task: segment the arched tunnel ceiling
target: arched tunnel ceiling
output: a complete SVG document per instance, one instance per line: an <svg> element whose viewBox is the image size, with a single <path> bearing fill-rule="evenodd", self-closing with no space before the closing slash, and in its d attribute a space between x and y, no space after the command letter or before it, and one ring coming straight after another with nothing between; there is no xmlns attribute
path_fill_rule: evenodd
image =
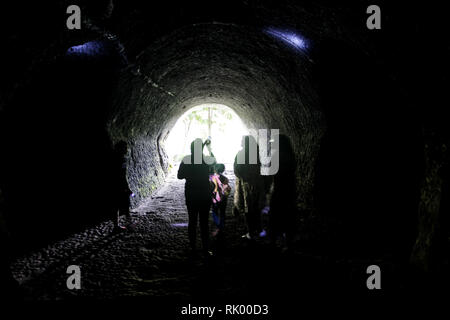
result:
<svg viewBox="0 0 450 320"><path fill-rule="evenodd" d="M113 140L126 139L133 147L133 165L130 174L131 184L138 190L146 190L159 185L164 178L167 165L163 143L173 125L180 116L191 107L206 103L217 103L229 106L237 113L249 128L278 129L282 132L289 132L295 149L300 151L299 163L303 163L304 172L312 172L312 162L302 156L312 159L322 131L322 119L317 97L310 76L312 65L307 52L295 49L266 34L262 28L252 28L233 24L203 23L183 27L174 31L150 44L138 57L132 66L122 74L115 99L115 110L112 115L109 129Z"/></svg>
<svg viewBox="0 0 450 320"><path fill-rule="evenodd" d="M189 108L199 104L208 102L225 104L233 108L249 127L300 131L306 128L311 129L311 121L317 124L319 114L316 95L308 78L310 63L305 52L296 51L267 36L261 29L248 29L236 25L214 24L199 24L180 29L150 45L139 57L134 68L123 77L120 85L122 97L118 101L119 106L117 118L125 122L114 124L122 127L123 132L129 132L128 128L133 126L133 136L145 133L153 126L159 126L164 137L179 116ZM124 112L128 113L128 117L122 116ZM131 92L128 96L123 92Z"/></svg>

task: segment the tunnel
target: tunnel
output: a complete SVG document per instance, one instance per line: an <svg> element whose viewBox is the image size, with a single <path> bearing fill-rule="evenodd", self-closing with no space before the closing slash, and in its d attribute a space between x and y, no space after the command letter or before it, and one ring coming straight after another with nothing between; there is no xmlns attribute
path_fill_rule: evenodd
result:
<svg viewBox="0 0 450 320"><path fill-rule="evenodd" d="M290 138L295 155L296 205L301 251L337 260L365 259L385 262L394 277L411 264L423 272L449 259L444 250L449 229L445 217L446 203L435 205L446 196L446 131L438 110L423 108L427 98L415 80L417 68L420 76L427 77L427 68L416 66L419 57L430 51L415 46L416 39L429 33L419 21L416 33L409 32L406 10L413 16L417 9L386 4L386 29L373 32L355 25L364 21L365 4L341 6L327 1L279 2L233 1L226 3L203 2L176 4L169 1L156 7L149 4L120 1L81 2L83 29L68 31L64 28L64 15L55 14L65 8L65 0L32 8L43 15L22 13L25 26L12 22L15 31L7 39L11 56L2 62L9 80L2 89L6 92L0 102L2 140L1 181L2 208L10 237L7 250L16 258L110 220L113 215L110 167L114 144L124 140L128 146L127 181L132 194L131 213L150 212L174 182L174 173L167 154L167 139L177 120L187 111L199 105L220 104L231 108L249 129L276 129ZM170 212L161 216L176 225L182 222L170 217ZM39 32L26 26L40 24ZM168 198L166 206L177 206ZM8 12L19 12L13 5Z"/></svg>
<svg viewBox="0 0 450 320"><path fill-rule="evenodd" d="M303 53L294 51L271 38L261 30L253 30L254 34L237 26L221 24L202 24L177 30L144 51L136 62L137 66L121 79L119 85L123 89L116 101L119 106L109 125L110 134L116 139L123 138L131 140L133 145L132 157L136 162L134 166L136 170L130 173L131 183L138 192L139 196L136 200L146 196L152 185L159 186L167 169L167 165L163 143L175 121L183 112L199 104L216 103L227 105L237 113L249 128L260 129L278 129L284 132L299 132L293 137L295 148L302 151L302 157L297 160L304 165L305 178L311 175L312 164L301 160L313 158L321 133L321 120L315 91L308 80L309 61ZM235 40L243 37L247 40L245 46ZM280 54L286 55L286 59L281 62L277 60ZM292 81L299 73L304 81Z"/></svg>

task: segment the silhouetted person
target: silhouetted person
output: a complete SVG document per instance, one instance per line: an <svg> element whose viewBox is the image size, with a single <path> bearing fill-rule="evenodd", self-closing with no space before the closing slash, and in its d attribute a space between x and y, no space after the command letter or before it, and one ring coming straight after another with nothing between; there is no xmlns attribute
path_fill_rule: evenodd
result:
<svg viewBox="0 0 450 320"><path fill-rule="evenodd" d="M288 248L291 245L295 228L295 218L297 210L296 205L297 192L296 191L296 161L290 140L286 135L281 134L274 139L278 139L278 150L273 150L272 158L279 158L279 168L277 172L273 177L272 193L270 201L269 224L269 229L272 241L275 242L278 237L285 234Z"/></svg>
<svg viewBox="0 0 450 320"><path fill-rule="evenodd" d="M248 233L243 236L249 239L261 233L261 209L263 208L264 196L264 182L261 175L261 165L259 157L259 149L256 140L251 136L244 136L242 140L242 148L237 154L234 161L234 172L238 181L236 183L235 197L239 200L235 201L235 205L242 206L237 208L240 212L245 214Z"/></svg>
<svg viewBox="0 0 450 320"><path fill-rule="evenodd" d="M185 188L185 197L189 220L188 227L189 240L192 251L195 252L196 248L196 237L197 223L199 220L202 242L202 248L204 253L208 256L209 228L209 212L211 204L211 185L209 179L210 167L215 161L214 157L208 157L203 154L203 148L205 144L209 144L209 139L203 144L201 139L196 139L191 144L191 154L184 157L180 165L177 175L178 179L186 179Z"/></svg>
<svg viewBox="0 0 450 320"><path fill-rule="evenodd" d="M128 151L127 149L127 145L125 141L119 141L115 146L114 150L113 165L113 198L115 217L115 231L121 231L126 229L120 225L119 220L120 215L130 216L129 210L130 206L130 197L132 193L128 186L128 182L126 177L127 171L127 161L126 156Z"/></svg>
<svg viewBox="0 0 450 320"><path fill-rule="evenodd" d="M212 211L213 220L217 228L212 235L219 235L222 239L225 222L225 216L228 197L231 191L231 188L229 184L229 180L223 173L225 170L225 165L221 163L215 165L215 173L209 177L212 182L213 182L214 186L213 194Z"/></svg>
<svg viewBox="0 0 450 320"><path fill-rule="evenodd" d="M242 192L242 186L241 179L239 179L236 175L235 180L235 188L233 200L233 205L232 212L235 217L238 217L243 211L244 213L244 203L243 199L244 199Z"/></svg>

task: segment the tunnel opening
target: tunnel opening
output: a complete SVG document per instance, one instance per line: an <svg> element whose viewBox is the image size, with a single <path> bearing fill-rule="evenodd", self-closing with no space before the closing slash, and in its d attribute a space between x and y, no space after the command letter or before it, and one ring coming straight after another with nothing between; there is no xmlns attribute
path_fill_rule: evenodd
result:
<svg viewBox="0 0 450 320"><path fill-rule="evenodd" d="M353 257L365 261L401 262L396 273L401 274L414 246L413 258L425 269L433 265L444 268L448 266L449 203L448 130L440 111L442 95L427 93L445 89L444 73L437 77L429 70L445 70L447 49L442 47L440 20L433 18L433 30L424 27L428 20L408 21L421 7L399 7L398 12L386 12L386 31L367 31L361 18L365 8L339 9L334 5L295 4L291 1L270 5L253 1L199 4L181 3L175 11L172 1L165 3L163 11L153 10L153 3L138 4L116 0L114 13L92 15L92 4L85 4L86 29L67 33L64 24L49 17L44 29L35 27L40 17L41 4L16 21L28 21L5 40L8 59L2 59L7 74L0 101L2 144L5 156L1 158L0 214L7 211L8 229L13 235L12 252L17 247L39 246L110 218L108 176L107 166L112 144L121 140L128 144L128 183L136 196L132 201L133 209L168 184L171 159L166 140L185 111L202 104L223 104L234 110L247 128L276 128L290 137L297 160L297 205L302 220L301 247L329 260ZM150 243L157 242L151 235L163 238L171 233L157 227L162 220L171 220L170 203L161 201L158 218L148 214L143 234ZM103 225L86 238L107 234L109 229ZM430 46L417 46L417 39L431 37ZM127 50L126 59L120 44L109 32L118 34ZM185 222L172 221L175 227L185 228ZM353 259L347 259L347 266L351 267ZM73 242L78 246L85 238ZM180 216L185 208L180 205Z"/></svg>
<svg viewBox="0 0 450 320"><path fill-rule="evenodd" d="M177 166L184 156L190 152L189 146L190 142L197 138L201 138L204 142L207 138L212 141L211 146L211 150L219 163L232 164L235 156L240 148L241 136L248 134L248 130L242 122L239 116L228 106L217 104L204 104L192 108L187 111L178 119L165 140L164 143L169 160L169 166Z"/></svg>
<svg viewBox="0 0 450 320"><path fill-rule="evenodd" d="M167 176L170 164L166 139L179 118L191 108L204 104L226 105L237 114L246 128L259 129L276 129L291 136L293 147L299 154L297 160L300 186L299 201L304 207L311 206L311 189L313 178L314 160L324 125L314 86L311 80L312 62L303 51L295 50L261 28L248 28L242 25L219 23L201 23L180 28L150 43L137 57L133 64L121 74L108 127L112 141L125 140L131 149L128 165L128 179L131 189L136 195L132 202L133 207L137 207L163 184ZM238 43L235 39L245 39L245 43Z"/></svg>

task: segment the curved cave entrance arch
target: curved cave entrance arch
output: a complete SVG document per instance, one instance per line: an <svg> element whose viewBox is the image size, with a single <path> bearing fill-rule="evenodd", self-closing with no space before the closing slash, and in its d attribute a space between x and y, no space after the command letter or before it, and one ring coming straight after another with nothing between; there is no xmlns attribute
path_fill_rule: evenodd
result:
<svg viewBox="0 0 450 320"><path fill-rule="evenodd" d="M211 148L218 162L228 164L232 164L235 155L239 149L242 136L248 134L248 130L239 116L232 108L221 104L214 103L210 104L203 104L193 107L184 113L176 122L163 143L167 153L170 167L178 165L184 155L189 153L190 142L197 138L201 138L204 142L208 137L212 140Z"/></svg>
<svg viewBox="0 0 450 320"><path fill-rule="evenodd" d="M134 64L122 73L114 101L114 109L108 125L108 130L113 141L126 140L131 150L128 171L128 182L136 196L133 200L133 207L137 206L165 182L168 173L170 160L166 151L166 139L179 117L192 107L206 103L223 104L234 110L248 129L277 129L291 138L297 156L301 202L310 201L315 156L324 127L322 115L311 75L312 65L305 52L297 50L270 35L262 28L253 28L232 24L204 23L182 27L152 42L138 56Z"/></svg>

